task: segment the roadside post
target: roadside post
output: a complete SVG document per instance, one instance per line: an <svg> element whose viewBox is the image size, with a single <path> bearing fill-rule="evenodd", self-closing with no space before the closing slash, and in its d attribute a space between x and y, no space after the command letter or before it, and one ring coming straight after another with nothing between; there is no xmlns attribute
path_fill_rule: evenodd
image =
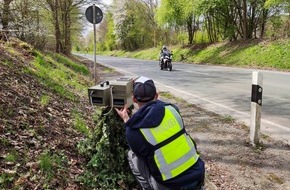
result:
<svg viewBox="0 0 290 190"><path fill-rule="evenodd" d="M261 117L262 99L262 95L263 87L262 89L263 83L263 75L260 73L256 71L255 70L252 74L252 85L251 104L251 113L250 132L250 140L252 145L255 146L258 144L259 144L259 138L261 121Z"/></svg>
<svg viewBox="0 0 290 190"><path fill-rule="evenodd" d="M88 21L93 24L94 36L94 79L95 85L97 82L96 63L96 24L100 23L101 22L103 18L103 14L101 9L93 4L93 5L88 7L85 12L85 15Z"/></svg>

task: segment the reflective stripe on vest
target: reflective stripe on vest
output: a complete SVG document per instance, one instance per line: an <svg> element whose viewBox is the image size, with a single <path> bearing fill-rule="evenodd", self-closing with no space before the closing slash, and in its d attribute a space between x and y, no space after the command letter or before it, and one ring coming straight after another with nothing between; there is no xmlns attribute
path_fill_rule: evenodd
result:
<svg viewBox="0 0 290 190"><path fill-rule="evenodd" d="M164 181L172 178L177 176L195 164L199 156L196 151L193 143L190 137L186 133L182 133L182 134L170 142L161 147L154 152L154 160L161 174ZM165 114L163 119L159 126L152 128L145 128L140 129L143 135L149 143L155 146L171 137L182 130L183 130L183 123L181 117L177 111L171 106L165 106Z"/></svg>

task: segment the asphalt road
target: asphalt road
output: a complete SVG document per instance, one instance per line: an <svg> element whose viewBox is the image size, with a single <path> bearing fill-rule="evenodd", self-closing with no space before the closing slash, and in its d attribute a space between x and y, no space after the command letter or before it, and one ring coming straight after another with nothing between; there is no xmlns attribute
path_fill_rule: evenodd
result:
<svg viewBox="0 0 290 190"><path fill-rule="evenodd" d="M215 66L188 64L173 62L173 71L160 70L158 61L154 61L126 58L103 56L97 56L97 62L113 68L129 76L137 77L142 75L153 79L160 91L167 91L175 95L199 106L223 115L229 115L241 122L250 125L251 103L252 71L259 71L263 76L263 87L262 110L261 132L290 144L290 72L282 72L263 70L235 68L231 67ZM93 60L93 55L82 55L82 56Z"/></svg>

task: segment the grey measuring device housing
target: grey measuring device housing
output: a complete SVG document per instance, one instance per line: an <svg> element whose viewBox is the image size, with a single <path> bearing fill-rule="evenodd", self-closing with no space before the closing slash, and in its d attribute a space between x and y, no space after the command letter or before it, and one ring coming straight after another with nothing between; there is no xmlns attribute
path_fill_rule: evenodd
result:
<svg viewBox="0 0 290 190"><path fill-rule="evenodd" d="M122 77L111 81L106 81L99 84L88 89L89 99L91 105L100 106L114 107L119 108L124 107L125 103L129 108L133 103L132 97L133 93L133 78L127 77Z"/></svg>

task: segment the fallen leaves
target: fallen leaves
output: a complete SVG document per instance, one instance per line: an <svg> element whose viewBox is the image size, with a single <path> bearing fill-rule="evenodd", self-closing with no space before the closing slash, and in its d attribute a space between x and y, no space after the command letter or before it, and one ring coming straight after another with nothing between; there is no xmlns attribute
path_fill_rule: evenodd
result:
<svg viewBox="0 0 290 190"><path fill-rule="evenodd" d="M38 79L24 73L25 68L30 62L24 63L20 60L12 59L19 62L17 64L13 62L11 65L3 64L1 60L6 60L11 59L0 46L0 79L1 83L0 88L0 189L11 189L16 186L26 189L42 189L45 187L52 189L78 189L82 186L76 180L77 176L83 172L82 167L83 158L79 156L76 147L77 143L83 138L83 135L72 129L72 119L71 113L72 108L81 110L86 113L85 105L80 104L61 98L40 83ZM50 150L52 155L56 155L53 165L54 169L54 178L50 183L48 179L40 169L40 156L45 150ZM51 100L46 106L42 106L40 98L43 94L49 96ZM6 156L12 152L17 152L17 156L13 162L7 160ZM89 113L85 115L89 118ZM69 160L66 164L66 158Z"/></svg>

